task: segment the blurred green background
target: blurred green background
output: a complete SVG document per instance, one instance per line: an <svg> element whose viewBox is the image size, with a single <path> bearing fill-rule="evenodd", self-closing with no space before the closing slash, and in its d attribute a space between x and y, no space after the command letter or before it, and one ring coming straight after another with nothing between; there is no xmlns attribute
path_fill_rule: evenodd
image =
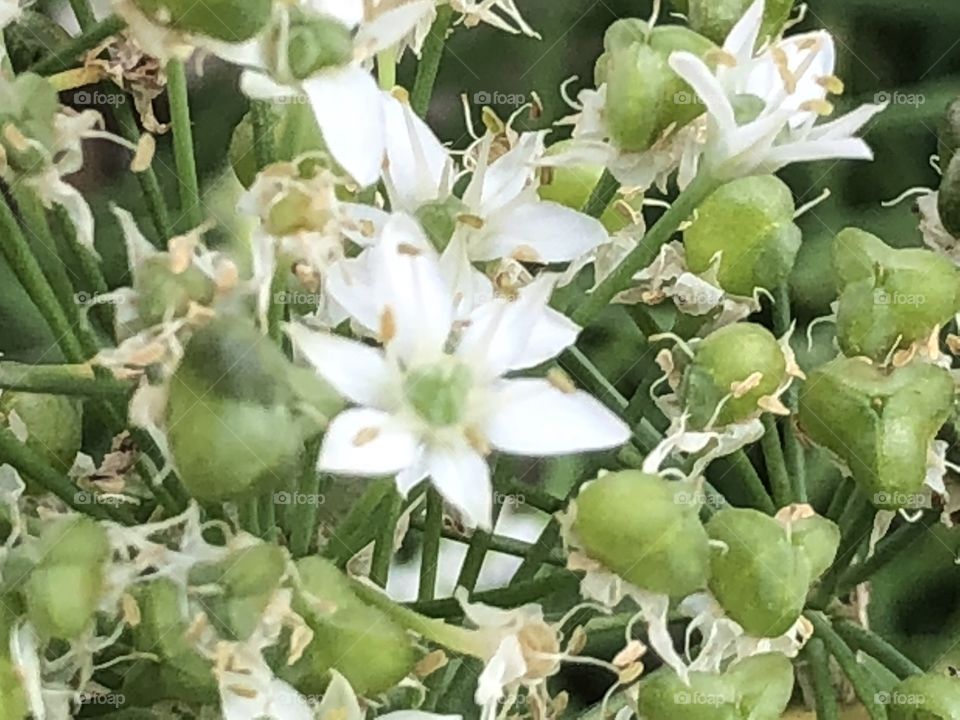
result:
<svg viewBox="0 0 960 720"><path fill-rule="evenodd" d="M833 233L847 225L860 225L898 246L921 244L911 201L886 209L880 204L913 186L935 187L940 181L928 158L936 151L936 127L947 103L960 92L960 3L955 0L813 0L801 29L827 28L837 38L838 74L847 85L837 112L880 98L893 104L864 133L876 153L876 163L826 162L791 168L783 173L801 206L829 187L832 197L803 216L804 244L794 277L793 294L797 312L805 321L827 314L835 294L828 254ZM576 75L570 94L591 85L593 64L601 49L604 29L617 17L649 17L651 2L631 0L517 0L528 21L543 35L542 41L508 35L488 27L457 29L449 43L429 119L440 136L461 148L469 141L460 96L492 105L505 118L536 91L546 108L543 118L520 127L545 127L570 112L559 95L560 83ZM910 549L909 560L878 578L870 607L875 625L921 663L960 664L960 532L940 529ZM231 204L237 190L225 170L230 135L247 108L233 72L209 64L202 77L194 77L192 92L199 158L210 206L222 210L221 237L229 238L234 222ZM126 270L120 238L106 207L114 201L145 218L138 187L126 169L127 156L100 142L90 146L88 166L76 180L91 196L99 219L98 244L113 285L124 284ZM8 358L54 361L49 334L5 266L0 265L0 349ZM650 363L636 363L643 346L638 338L608 333L601 326L587 338L607 373L630 392L648 375ZM174 194L168 139L161 139L156 166L172 201ZM400 81L409 87L414 66L409 57L400 70ZM826 498L837 476L824 471ZM559 475L570 476L571 464L558 464ZM164 119L167 110L158 101L158 115ZM473 106L473 117L479 123L479 105Z"/></svg>

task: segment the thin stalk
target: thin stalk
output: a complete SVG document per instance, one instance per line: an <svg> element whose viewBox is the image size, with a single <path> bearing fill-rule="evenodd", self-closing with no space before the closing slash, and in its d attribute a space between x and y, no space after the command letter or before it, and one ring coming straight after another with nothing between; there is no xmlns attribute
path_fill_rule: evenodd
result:
<svg viewBox="0 0 960 720"><path fill-rule="evenodd" d="M79 281L83 283L82 289L91 297L103 296L110 291L98 259L91 250L80 244L74 228L62 206L57 206L51 214L56 231L55 233L59 241L58 245L68 256L72 258L80 273ZM105 335L112 338L114 334L114 308L108 302L96 305L90 312L95 313Z"/></svg>
<svg viewBox="0 0 960 720"><path fill-rule="evenodd" d="M601 217L614 199L621 186L620 182L611 174L609 170L605 170L584 205L581 211L585 214L595 218Z"/></svg>
<svg viewBox="0 0 960 720"><path fill-rule="evenodd" d="M800 504L809 501L806 483L806 467L804 450L799 440L793 417L783 419L782 440L783 454L794 500ZM789 283L785 282L778 286L774 292L775 304L773 308L772 324L776 336L781 337L790 331L792 321ZM795 381L784 395L784 403L794 413L798 406L799 385Z"/></svg>
<svg viewBox="0 0 960 720"><path fill-rule="evenodd" d="M439 492L430 487L427 492L425 518L423 524L423 531L419 577L418 601L426 601L434 599L436 592L436 583L443 526L443 499Z"/></svg>
<svg viewBox="0 0 960 720"><path fill-rule="evenodd" d="M816 716L817 720L839 720L839 708L835 689L834 689L830 673L829 658L822 640L818 638L811 638L804 649L809 665L814 697Z"/></svg>
<svg viewBox="0 0 960 720"><path fill-rule="evenodd" d="M277 531L276 503L273 492L261 494L259 501L258 515L260 528L260 536L265 539L271 538Z"/></svg>
<svg viewBox="0 0 960 720"><path fill-rule="evenodd" d="M496 552L526 559L535 545L518 539L499 535L490 535L489 540L489 551ZM471 539L450 528L441 528L441 538L464 544L469 544ZM563 567L566 561L561 552L551 550L544 558L544 563ZM426 520L416 519L411 520L411 529L426 532L427 528Z"/></svg>
<svg viewBox="0 0 960 720"><path fill-rule="evenodd" d="M81 30L86 31L95 25L96 21L96 17L89 0L70 0L70 6L74 13Z"/></svg>
<svg viewBox="0 0 960 720"><path fill-rule="evenodd" d="M317 512L321 497L322 476L316 468L316 460L321 439L317 438L309 442L304 451L302 470L298 480L296 492L307 502L299 502L295 496L291 505L286 508L291 552L295 558L303 557L309 553L314 540L317 523Z"/></svg>
<svg viewBox="0 0 960 720"><path fill-rule="evenodd" d="M554 592L571 590L577 587L579 580L577 576L565 571L556 571L542 577L522 582L514 582L505 587L476 593L471 596L470 602L478 602L497 607L512 607L540 600ZM423 615L434 618L453 618L462 616L463 610L457 598L444 598L432 601L411 603L408 607Z"/></svg>
<svg viewBox="0 0 960 720"><path fill-rule="evenodd" d="M491 539L492 533L478 528L473 533L457 579L457 586L464 588L469 594L474 591L488 551L491 549ZM503 507L503 502L498 502L493 505L491 527L495 528ZM498 488L499 484L494 480L494 487Z"/></svg>
<svg viewBox="0 0 960 720"><path fill-rule="evenodd" d="M652 227L637 247L629 253L607 278L602 281L576 310L572 317L573 321L582 326L587 326L604 310L617 294L631 286L635 274L649 265L656 257L661 247L673 237L680 225L689 219L695 210L721 183L709 175L701 174L682 191L671 206Z"/></svg>
<svg viewBox="0 0 960 720"><path fill-rule="evenodd" d="M250 110L253 128L254 152L258 171L277 161L277 151L269 104L265 101L259 100L253 100L250 106Z"/></svg>
<svg viewBox="0 0 960 720"><path fill-rule="evenodd" d="M380 89L388 92L396 86L397 82L397 60L398 60L396 48L392 47L385 50L378 54L376 64L378 77L378 81Z"/></svg>
<svg viewBox="0 0 960 720"><path fill-rule="evenodd" d="M939 522L939 513L932 512L925 515L917 522L905 524L897 529L888 537L879 543L874 554L862 563L851 567L841 575L837 591L839 595L843 595L871 577L919 540L929 528Z"/></svg>
<svg viewBox="0 0 960 720"><path fill-rule="evenodd" d="M34 393L64 395L95 398L107 400L126 400L135 388L135 383L106 378L96 378L89 365L30 365L12 362L0 362L0 389Z"/></svg>
<svg viewBox="0 0 960 720"><path fill-rule="evenodd" d="M790 504L792 497L792 485L781 444L777 421L774 416L765 413L762 418L764 433L761 439L761 447L763 452L767 473L771 488L774 503L776 508L781 508Z"/></svg>
<svg viewBox="0 0 960 720"><path fill-rule="evenodd" d="M403 497L392 487L388 492L385 513L377 516L384 521L376 538L370 572L370 579L381 587L386 587L388 581L390 565L394 555L394 548L396 527L402 510Z"/></svg>
<svg viewBox="0 0 960 720"><path fill-rule="evenodd" d="M771 515L776 512L776 507L761 479L745 452L741 450L727 456L717 458L713 464L714 469L719 473L719 477L723 477L729 474L735 474L741 482L749 497L753 507Z"/></svg>
<svg viewBox="0 0 960 720"><path fill-rule="evenodd" d="M853 687L856 694L871 720L887 720L886 707L881 703L877 687L867 670L859 664L854 653L834 630L827 618L821 612L807 610L804 614L814 626L814 635L822 640L827 651L834 657Z"/></svg>
<svg viewBox="0 0 960 720"><path fill-rule="evenodd" d="M431 27L423 47L410 100L411 108L421 117L425 117L430 105L446 40L453 18L453 8L448 4L438 6L435 21Z"/></svg>
<svg viewBox="0 0 960 720"><path fill-rule="evenodd" d="M74 66L83 55L102 44L106 40L124 30L127 22L115 15L111 15L103 20L86 26L81 33L56 50L52 54L28 68L28 72L46 76L52 75L69 69Z"/></svg>
<svg viewBox="0 0 960 720"><path fill-rule="evenodd" d="M244 530L254 536L259 537L261 534L261 528L259 516L260 506L258 497L251 497L241 502L238 508L240 523Z"/></svg>
<svg viewBox="0 0 960 720"><path fill-rule="evenodd" d="M880 636L861 626L847 620L842 620L834 623L834 628L840 637L854 650L859 650L873 657L902 679L915 675L923 674L923 669L913 662Z"/></svg>
<svg viewBox="0 0 960 720"><path fill-rule="evenodd" d="M167 63L168 92L173 132L174 151L182 216L191 228L197 227L203 223L203 215L195 155L185 66L183 61L175 59Z"/></svg>
<svg viewBox="0 0 960 720"><path fill-rule="evenodd" d="M838 521L855 487L854 483L848 479L842 479L836 488L824 516L836 522Z"/></svg>
<svg viewBox="0 0 960 720"><path fill-rule="evenodd" d="M368 528L369 518L375 516L376 509L388 492L392 491L394 487L394 479L381 479L370 483L360 498L352 507L348 515L339 524L330 539L336 542L336 546L327 546L330 557L340 564L344 563L365 545L369 537Z"/></svg>

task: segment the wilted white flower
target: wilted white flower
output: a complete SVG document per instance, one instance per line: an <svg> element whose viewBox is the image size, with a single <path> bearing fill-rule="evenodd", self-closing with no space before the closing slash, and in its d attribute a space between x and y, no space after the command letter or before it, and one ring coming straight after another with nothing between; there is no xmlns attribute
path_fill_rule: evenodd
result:
<svg viewBox="0 0 960 720"><path fill-rule="evenodd" d="M494 449L513 454L545 456L614 447L629 439L629 427L592 397L574 388L568 379L505 379L505 374L542 364L574 342L579 329L569 321L563 325L539 322L556 280L545 275L521 291L515 300L497 299L475 308L466 323L455 323L455 298L441 271L440 263L413 218L399 215L390 220L376 246L370 288L372 299L360 323L377 328L382 350L299 325L287 329L296 346L324 378L359 407L337 415L326 434L317 465L324 471L371 476L396 473L398 490L405 493L426 477L474 524L489 526L491 507L490 471L484 457Z"/></svg>

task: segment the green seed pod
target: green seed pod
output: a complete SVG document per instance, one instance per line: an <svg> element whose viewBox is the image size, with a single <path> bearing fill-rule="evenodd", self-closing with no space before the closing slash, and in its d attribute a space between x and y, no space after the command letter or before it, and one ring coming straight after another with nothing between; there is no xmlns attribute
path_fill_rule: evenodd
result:
<svg viewBox="0 0 960 720"><path fill-rule="evenodd" d="M48 165L50 150L54 143L55 121L60 105L56 91L46 78L30 73L24 73L11 81L0 83L0 146L5 154L5 161L16 173L29 174L45 169Z"/></svg>
<svg viewBox="0 0 960 720"><path fill-rule="evenodd" d="M860 360L840 358L817 369L800 390L799 423L811 439L829 449L845 462L862 491L869 495L876 507L893 510L913 506L924 483L929 445L949 416L954 404L955 385L949 371L926 363L915 363L887 372Z"/></svg>
<svg viewBox="0 0 960 720"><path fill-rule="evenodd" d="M737 689L727 678L721 675L699 672L690 673L688 686L671 668L663 667L642 679L638 686L637 715L645 720L743 720L737 706Z"/></svg>
<svg viewBox="0 0 960 720"><path fill-rule="evenodd" d="M771 652L748 657L735 663L727 669L725 676L738 690L740 700L739 705L742 717L757 720L776 720L780 718L788 706L794 687L794 672L792 664L788 658L781 653Z"/></svg>
<svg viewBox="0 0 960 720"><path fill-rule="evenodd" d="M753 3L753 0L690 0L688 16L690 25L693 29L718 43L722 43L736 24ZM763 43L765 39L779 36L790 16L794 0L766 0L758 42Z"/></svg>
<svg viewBox="0 0 960 720"><path fill-rule="evenodd" d="M446 199L427 202L418 208L415 215L424 231L438 252L442 252L447 248L457 226L458 217L468 211L466 204L461 199L451 196Z"/></svg>
<svg viewBox="0 0 960 720"><path fill-rule="evenodd" d="M69 470L81 448L82 436L82 405L75 399L64 396L7 391L0 394L0 421L5 426L10 426L10 414L14 412L27 428L28 435L26 445L60 472Z"/></svg>
<svg viewBox="0 0 960 720"><path fill-rule="evenodd" d="M954 236L960 236L960 159L955 153L943 173L938 195L938 211L944 228Z"/></svg>
<svg viewBox="0 0 960 720"><path fill-rule="evenodd" d="M455 425L461 421L468 407L472 382L471 370L466 366L458 362L453 362L413 369L407 374L403 384L403 389L406 400L419 416L430 425L442 427Z"/></svg>
<svg viewBox="0 0 960 720"><path fill-rule="evenodd" d="M28 617L42 636L71 640L79 636L93 621L103 586L103 565L111 553L106 532L96 521L84 516L75 516L58 520L44 528L36 555L39 559L26 582L24 589Z"/></svg>
<svg viewBox="0 0 960 720"><path fill-rule="evenodd" d="M251 39L266 27L272 16L272 0L205 0L201 3L188 0L133 0L138 9L158 24L185 33L207 36L221 41L237 43Z"/></svg>
<svg viewBox="0 0 960 720"><path fill-rule="evenodd" d="M195 334L188 343L183 360L171 380L167 411L168 438L183 484L194 497L202 500L219 501L241 497L271 486L296 469L303 441L321 428L313 413L301 414L297 407L308 403L316 413L329 417L342 404L311 372L297 372L274 343L265 342L254 328L234 319L220 319ZM271 428L270 434L264 434L264 428Z"/></svg>
<svg viewBox="0 0 960 720"><path fill-rule="evenodd" d="M794 548L780 523L771 517L753 509L727 508L716 513L705 526L710 539L723 543L726 548L712 547L710 589L730 617L741 625L748 634L758 637L777 637L790 629L802 612L810 584L811 572L806 558Z"/></svg>
<svg viewBox="0 0 960 720"><path fill-rule="evenodd" d="M695 487L689 483L672 481L633 470L605 474L585 487L577 497L574 530L586 553L637 587L676 597L684 597L706 586L710 560L708 537L699 519L699 504Z"/></svg>
<svg viewBox="0 0 960 720"><path fill-rule="evenodd" d="M137 306L141 320L148 326L160 324L167 317L179 317L185 315L193 302L209 306L215 297L216 289L214 281L192 264L182 272L177 273L171 267L171 261L168 253L160 253L149 258L135 269L133 286L137 294Z"/></svg>
<svg viewBox="0 0 960 720"><path fill-rule="evenodd" d="M333 565L320 557L312 556L297 562L303 593L296 598L294 608L307 622L315 636L300 659L292 666L279 669L279 675L305 694L321 694L327 685L330 668L335 669L347 679L358 695L373 696L385 691L395 685L412 670L415 660L412 642L405 630L377 609L366 604L353 593L341 572Z"/></svg>
<svg viewBox="0 0 960 720"><path fill-rule="evenodd" d="M960 97L949 104L938 130L938 146L939 164L941 168L947 168L960 145Z"/></svg>
<svg viewBox="0 0 960 720"><path fill-rule="evenodd" d="M834 242L834 264L841 293L837 315L837 336L841 348L847 356L863 355L877 362L883 361L892 351L926 339L936 326L942 326L960 311L960 272L949 260L930 250L912 248L899 250L889 247L873 235L850 227L838 234Z"/></svg>
<svg viewBox="0 0 960 720"><path fill-rule="evenodd" d="M887 706L890 720L960 720L960 680L942 675L927 674L908 678L899 683L889 694Z"/></svg>
<svg viewBox="0 0 960 720"><path fill-rule="evenodd" d="M692 427L704 427L711 418L724 397L728 397L717 417L717 424L721 426L756 416L760 411L758 403L762 397L774 394L786 378L786 359L775 337L763 327L752 323L737 323L722 328L712 333L695 346L694 357L685 370L679 391L680 396L690 416ZM760 378L749 390L741 390L738 398L731 395L736 387L758 373Z"/></svg>
<svg viewBox="0 0 960 720"><path fill-rule="evenodd" d="M332 17L294 13L290 24L286 50L288 68L293 78L300 80L308 78L326 69L338 67L347 64L353 56L353 36L350 29Z"/></svg>
<svg viewBox="0 0 960 720"><path fill-rule="evenodd" d="M790 530L790 538L792 543L805 557L811 568L811 580L816 580L832 565L839 547L841 535L838 525L829 519L819 515L814 515L793 521Z"/></svg>
<svg viewBox="0 0 960 720"><path fill-rule="evenodd" d="M696 219L683 233L688 268L695 273L706 272L719 252L718 282L723 289L735 295L752 296L756 288L771 290L788 279L801 244L801 231L793 221L795 210L792 194L786 184L773 175L744 177L726 184L710 195L698 210Z"/></svg>
<svg viewBox="0 0 960 720"><path fill-rule="evenodd" d="M642 20L621 20L609 27L605 40L607 50L598 61L595 71L596 81L606 84L605 118L612 140L625 152L642 152L648 149L669 126L682 127L701 114L703 107L693 90L668 66L668 57L675 51L688 51L704 57L714 46L709 40L681 26L666 26L650 29Z"/></svg>

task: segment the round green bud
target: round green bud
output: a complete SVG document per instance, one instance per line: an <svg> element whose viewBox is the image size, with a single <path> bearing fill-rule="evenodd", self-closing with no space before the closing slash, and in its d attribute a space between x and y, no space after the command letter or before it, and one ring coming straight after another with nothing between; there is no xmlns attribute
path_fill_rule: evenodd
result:
<svg viewBox="0 0 960 720"><path fill-rule="evenodd" d="M89 566L103 564L110 556L111 550L106 530L95 520L83 515L74 515L58 519L45 525L39 539L39 547L37 554L40 564L47 566L66 564L83 565Z"/></svg>
<svg viewBox="0 0 960 720"><path fill-rule="evenodd" d="M899 683L888 695L886 702L890 720L960 720L960 680L943 675L927 674L908 678Z"/></svg>
<svg viewBox="0 0 960 720"><path fill-rule="evenodd" d="M82 444L82 405L75 399L63 396L9 391L3 391L0 395L0 422L3 426L10 427L10 414L15 413L27 428L26 446L45 459L58 471L65 472L71 468Z"/></svg>
<svg viewBox="0 0 960 720"><path fill-rule="evenodd" d="M712 418L723 399L727 398L717 416L717 424L721 426L740 421L759 414L758 402L765 396L774 394L786 378L786 360L776 338L762 326L750 323L736 323L716 330L695 346L693 359L685 369L679 392L694 427L703 427ZM748 389L740 386L749 379Z"/></svg>
<svg viewBox="0 0 960 720"><path fill-rule="evenodd" d="M286 556L282 548L274 544L263 542L231 553L221 564L223 571L220 581L226 588L228 593L235 596L247 596L273 592L279 585L286 567Z"/></svg>
<svg viewBox="0 0 960 720"><path fill-rule="evenodd" d="M953 236L960 236L960 158L955 154L945 167L938 195L938 212L944 228Z"/></svg>
<svg viewBox="0 0 960 720"><path fill-rule="evenodd" d="M352 592L347 581L336 567L320 557L312 556L296 562L303 592L295 598L294 609L305 619L315 636L295 665L279 669L279 675L305 694L322 694L329 680L329 669L335 669L345 677L359 696L374 696L394 686L411 671L416 661L412 642L406 631L379 610L366 604Z"/></svg>
<svg viewBox="0 0 960 720"><path fill-rule="evenodd" d="M938 146L939 164L941 168L947 168L960 145L960 97L950 103L947 109L938 129Z"/></svg>
<svg viewBox="0 0 960 720"><path fill-rule="evenodd" d="M800 390L799 421L805 433L814 441L830 450L848 466L855 481L878 508L894 510L916 506L926 473L928 449L939 430L949 417L955 401L955 383L949 372L939 367L924 363L914 363L887 372L858 359L839 358L813 371Z"/></svg>
<svg viewBox="0 0 960 720"><path fill-rule="evenodd" d="M445 362L437 365L411 369L405 376L403 387L406 400L419 416L430 425L441 427L455 425L462 420L467 409L472 383L471 371L468 367L458 362Z"/></svg>
<svg viewBox="0 0 960 720"><path fill-rule="evenodd" d="M690 0L688 15L690 25L693 29L718 43L722 43L736 24L753 3L753 0ZM762 43L767 39L779 36L790 17L794 0L766 0L758 42Z"/></svg>
<svg viewBox="0 0 960 720"><path fill-rule="evenodd" d="M759 511L742 508L725 508L716 513L705 526L710 539L721 542L724 547L711 546L711 572L709 587L729 616L743 627L748 634L757 637L776 637L788 631L801 615L809 588L811 572L805 557L795 549L778 521Z"/></svg>
<svg viewBox="0 0 960 720"><path fill-rule="evenodd" d="M182 480L188 491L199 500L219 501L241 497L273 485L296 468L303 441L321 428L312 414L301 414L297 408L304 403L311 404L317 413L327 414L339 406L313 374L296 372L277 345L263 340L262 335L244 322L227 318L218 320L197 332L187 344L182 362L171 379L167 410L168 439Z"/></svg>
<svg viewBox="0 0 960 720"><path fill-rule="evenodd" d="M54 146L55 128L55 119L59 111L60 105L56 90L46 78L30 73L24 73L9 81L0 84L0 145L5 155L5 161L14 172L28 175L45 169L49 163L50 148Z"/></svg>
<svg viewBox="0 0 960 720"><path fill-rule="evenodd" d="M103 584L102 574L99 569L82 565L68 564L48 565L41 563L31 574L25 586L27 616L42 637L72 640L80 636L94 620Z"/></svg>
<svg viewBox="0 0 960 720"><path fill-rule="evenodd" d="M837 334L840 347L847 356L862 355L878 362L883 361L895 350L926 339L936 327L944 325L960 310L960 271L946 258L933 251L915 248L893 249L873 235L851 227L838 234L834 242L833 253L838 285L841 291L837 315Z"/></svg>
<svg viewBox="0 0 960 720"><path fill-rule="evenodd" d="M134 289L137 293L137 307L141 320L148 326L161 324L167 316L178 317L185 315L193 302L209 306L215 297L216 289L214 281L192 264L179 274L171 268L171 261L168 253L160 253L147 259L134 272Z"/></svg>
<svg viewBox="0 0 960 720"><path fill-rule="evenodd" d="M433 245L439 252L443 252L447 247L456 229L458 217L468 211L467 207L463 201L453 195L443 200L436 200L425 203L416 210L415 215L421 226Z"/></svg>
<svg viewBox="0 0 960 720"><path fill-rule="evenodd" d="M715 257L719 254L718 282L723 289L735 295L752 296L756 288L771 290L789 279L801 242L801 231L793 221L795 210L792 194L786 184L773 175L744 177L724 185L707 198L697 211L696 219L684 232L684 244L689 270L701 274L711 267Z"/></svg>
<svg viewBox="0 0 960 720"><path fill-rule="evenodd" d="M353 56L353 35L349 29L333 17L302 14L294 14L289 30L286 52L288 67L293 78L300 80L308 78L326 69L338 67L349 63Z"/></svg>
<svg viewBox="0 0 960 720"><path fill-rule="evenodd" d="M637 706L637 715L645 720L742 720L743 716L738 710L737 704L738 700L736 687L722 675L699 672L690 672L688 686L671 668L663 667L643 678L638 685Z"/></svg>
<svg viewBox="0 0 960 720"><path fill-rule="evenodd" d="M689 483L674 481L632 470L604 475L586 486L576 500L575 534L587 554L638 587L675 597L684 597L706 586L710 560L708 537L699 519L700 504L695 486Z"/></svg>
<svg viewBox="0 0 960 720"><path fill-rule="evenodd" d="M789 659L781 653L769 652L748 657L736 662L727 669L725 676L736 688L739 694L739 707L744 718L768 719L773 720L781 717L788 705L792 695L795 681L793 666Z"/></svg>
<svg viewBox="0 0 960 720"><path fill-rule="evenodd" d="M811 580L817 580L832 565L838 551L841 535L839 528L836 523L825 517L818 515L813 515L793 522L790 529L790 538L792 543L806 559L811 569Z"/></svg>
<svg viewBox="0 0 960 720"><path fill-rule="evenodd" d="M239 43L250 39L266 28L272 16L273 0L205 0L199 3L188 0L133 0L138 9L158 24L185 33L208 36L225 42Z"/></svg>

